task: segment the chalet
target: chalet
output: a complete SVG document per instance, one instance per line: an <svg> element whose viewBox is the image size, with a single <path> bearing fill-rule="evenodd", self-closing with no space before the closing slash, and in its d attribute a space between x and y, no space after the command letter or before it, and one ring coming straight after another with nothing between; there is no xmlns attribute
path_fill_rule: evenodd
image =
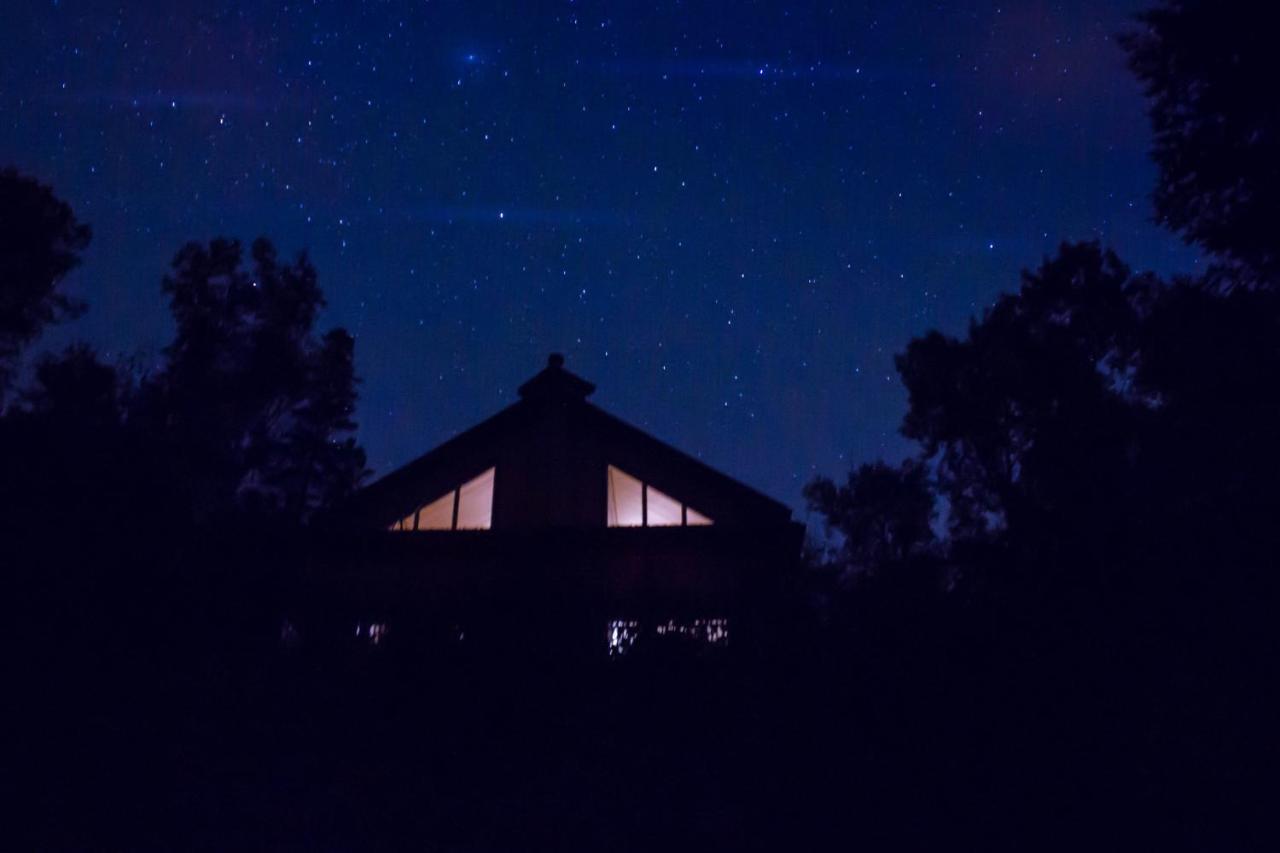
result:
<svg viewBox="0 0 1280 853"><path fill-rule="evenodd" d="M565 369L563 356L552 354L545 368L518 388L519 401L358 492L339 516L341 534L324 546L310 604L320 603L361 642L372 644L441 641L491 644L561 643L595 654L624 655L650 644L672 643L707 648L758 640L782 581L799 563L803 529L788 508L589 403L595 386Z"/></svg>

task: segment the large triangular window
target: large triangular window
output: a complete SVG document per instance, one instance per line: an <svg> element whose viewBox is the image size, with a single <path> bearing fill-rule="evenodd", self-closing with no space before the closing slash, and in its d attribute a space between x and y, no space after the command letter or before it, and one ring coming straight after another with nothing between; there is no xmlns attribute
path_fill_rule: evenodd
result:
<svg viewBox="0 0 1280 853"><path fill-rule="evenodd" d="M685 504L630 475L615 466L609 465L607 469L608 485L607 526L615 527L701 526L713 524L710 518Z"/></svg>
<svg viewBox="0 0 1280 853"><path fill-rule="evenodd" d="M491 528L493 491L495 468L490 468L478 476L440 497L423 505L402 519L391 525L391 529L397 531L454 530L482 530Z"/></svg>

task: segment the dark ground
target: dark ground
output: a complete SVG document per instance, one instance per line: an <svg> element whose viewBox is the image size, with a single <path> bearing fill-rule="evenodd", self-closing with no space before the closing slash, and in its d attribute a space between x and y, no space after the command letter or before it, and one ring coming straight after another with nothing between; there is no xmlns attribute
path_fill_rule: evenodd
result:
<svg viewBox="0 0 1280 853"><path fill-rule="evenodd" d="M656 650L624 660L566 661L539 651L536 641L514 644L501 654L398 648L393 633L380 648L285 648L278 642L278 587L187 548L138 557L107 584L96 570L43 575L10 603L16 657L10 696L15 746L13 849L126 850L372 850L937 849L1264 849L1258 827L1269 808L1267 752L1251 733L1267 729L1261 712L1218 697L1243 695L1228 660L1214 665L1226 693L1200 677L1176 680L1180 649L1090 645L1089 639L971 618L921 631L918 625L864 619L857 625L797 620L757 651L742 643L714 656Z"/></svg>

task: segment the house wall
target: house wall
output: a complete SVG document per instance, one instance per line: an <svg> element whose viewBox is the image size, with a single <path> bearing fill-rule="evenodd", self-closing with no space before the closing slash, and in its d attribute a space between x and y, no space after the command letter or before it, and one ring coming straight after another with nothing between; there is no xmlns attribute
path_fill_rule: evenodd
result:
<svg viewBox="0 0 1280 853"><path fill-rule="evenodd" d="M791 510L587 402L595 386L563 369L563 357L552 354L545 369L519 387L520 401L362 490L334 518L342 526L383 531L490 468L495 469L491 530L520 531L606 528L608 521L608 467L612 465L710 519L715 526L745 528L789 524Z"/></svg>
<svg viewBox="0 0 1280 853"><path fill-rule="evenodd" d="M604 630L611 620L627 619L651 626L667 620L726 619L736 646L761 640L782 596L786 578L794 576L802 528L791 525L748 531L711 527L638 529L630 528L455 533L440 531L401 536L375 534L325 543L314 551L292 597L291 621L309 635L349 636L352 624L386 624L398 643L410 636L428 637L457 628L476 642L566 645L591 656L605 653Z"/></svg>
<svg viewBox="0 0 1280 853"><path fill-rule="evenodd" d="M499 462L495 482L494 507L494 529L524 530L551 527L601 527L605 525L606 501L605 454L598 435L593 434L568 406L551 403L529 408L525 429L513 432L496 451Z"/></svg>
<svg viewBox="0 0 1280 853"><path fill-rule="evenodd" d="M364 506L355 514L359 526L382 528L491 467L496 468L492 528L502 530L527 530L543 528L600 528L607 524L607 467L611 464L713 519L716 525L749 526L786 523L791 512L784 506L754 492L583 401L552 401L522 402L366 490Z"/></svg>
<svg viewBox="0 0 1280 853"><path fill-rule="evenodd" d="M559 633L585 648L596 648L607 620L732 619L736 637L748 636L780 599L779 588L798 566L803 528L791 520L791 509L739 483L585 401L594 386L562 370L562 360L552 359L547 369L520 388L520 401L359 492L328 528L334 538L321 544L296 588L301 612L332 615L331 624L395 624L449 632L457 625L487 625L489 636L524 639ZM711 526L608 528L608 468L611 464L713 520ZM390 525L491 468L495 469L490 530L389 531Z"/></svg>

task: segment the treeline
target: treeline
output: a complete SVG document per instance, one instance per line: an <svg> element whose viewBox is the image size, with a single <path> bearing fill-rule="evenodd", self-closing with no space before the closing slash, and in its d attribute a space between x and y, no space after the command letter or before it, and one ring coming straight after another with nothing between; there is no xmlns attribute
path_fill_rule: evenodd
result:
<svg viewBox="0 0 1280 853"><path fill-rule="evenodd" d="M866 730L844 744L903 738L888 754L903 762L880 777L903 786L882 801L901 806L914 778L946 779L932 807L972 816L1000 812L1022 846L1053 826L1059 843L1099 843L1100 833L1126 826L1133 846L1262 849L1263 791L1280 666L1280 491L1280 246L1274 222L1280 207L1280 108L1265 92L1280 63L1256 14L1240 4L1169 2L1146 14L1122 43L1148 98L1158 176L1153 195L1155 220L1204 252L1205 269L1167 279L1131 270L1115 253L1094 242L1066 243L954 337L934 331L910 342L895 362L910 401L900 429L918 448L907 461L860 464L841 483L819 477L805 491L830 534L816 546L811 593L827 603L830 668L819 682L829 685L843 672L853 681L841 706Z"/></svg>
<svg viewBox="0 0 1280 853"><path fill-rule="evenodd" d="M0 832L5 849L189 849L207 830L192 830L192 820L229 790L195 782L205 766L226 754L267 756L273 743L250 736L246 720L266 712L234 701L280 676L260 668L279 641L286 576L300 570L293 545L309 517L347 496L366 475L365 456L356 439L354 341L345 330L316 328L324 301L315 269L304 254L285 261L265 238L247 247L226 238L183 246L154 292L168 301L175 335L155 359L107 361L84 343L39 356L22 371L23 357L46 326L79 316L87 306L67 295L66 280L92 239L90 229L44 184L8 168L0 172L0 617L8 630L3 688L12 701L5 775L20 785L6 794L23 818Z"/></svg>
<svg viewBox="0 0 1280 853"><path fill-rule="evenodd" d="M8 168L0 174L0 263L3 267L0 313L0 442L7 474L0 488L7 522L19 530L83 508L96 518L129 524L128 516L188 524L270 515L277 521L297 522L351 492L365 474L364 456L355 439L354 339L340 327L320 335L314 325L324 302L314 267L304 254L286 263L267 239L255 240L247 257L239 241L221 239L182 246L161 284L177 331L156 364L107 364L84 343L38 358L27 384L15 389L19 357L46 325L80 315L87 306L66 296L62 283L90 241L90 230L45 186Z"/></svg>
<svg viewBox="0 0 1280 853"><path fill-rule="evenodd" d="M842 484L820 477L805 488L809 504L825 520L829 534L819 559L839 585L863 590L902 583L896 576L931 572L926 588L970 604L980 602L1034 619L1129 623L1138 618L1202 626L1204 644L1264 627L1276 587L1280 408L1280 248L1273 222L1280 205L1280 109L1259 90L1278 62L1247 11L1174 1L1145 14L1122 42L1148 97L1159 180L1153 193L1156 220L1205 252L1205 269L1166 280L1132 271L1116 254L1094 242L1066 243L955 337L933 332L911 341L895 362L910 401L900 431L917 444L917 454L903 462L859 465Z"/></svg>
<svg viewBox="0 0 1280 853"><path fill-rule="evenodd" d="M1097 583L1071 567L1103 564L1258 564L1270 557L1277 451L1273 438L1280 418L1280 246L1272 223L1280 202L1280 110L1256 91L1276 61L1244 10L1210 10L1197 3L1169 3L1140 17L1143 28L1123 38L1132 68L1147 89L1159 175L1153 195L1156 220L1206 252L1205 270L1164 281L1151 274L1135 274L1117 255L1093 242L1066 244L976 319L962 338L932 332L911 342L895 362L910 399L900 431L918 445L917 455L897 466L880 462L859 467L841 485L821 478L808 485L806 498L840 536L830 560L866 577L916 556L947 556L958 568L978 555L1040 567L1027 582ZM982 584L976 563L966 574L970 584Z"/></svg>

